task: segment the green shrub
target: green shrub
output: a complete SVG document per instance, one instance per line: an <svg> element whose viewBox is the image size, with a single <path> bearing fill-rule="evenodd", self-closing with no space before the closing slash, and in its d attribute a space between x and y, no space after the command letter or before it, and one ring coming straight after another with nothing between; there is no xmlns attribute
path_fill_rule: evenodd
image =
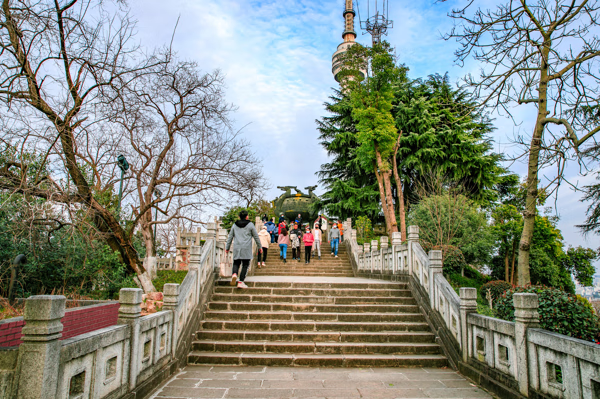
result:
<svg viewBox="0 0 600 399"><path fill-rule="evenodd" d="M494 280L496 281L491 281L481 286L479 290L479 294L487 303L487 294L489 289L491 294L493 304L496 304L498 300L506 290L509 290L513 288L513 285L505 281L501 280Z"/></svg>
<svg viewBox="0 0 600 399"><path fill-rule="evenodd" d="M157 292L162 292L165 284L170 283L181 284L187 275L187 271L183 270L184 271L160 270L157 273L157 278L152 281Z"/></svg>
<svg viewBox="0 0 600 399"><path fill-rule="evenodd" d="M594 342L600 340L600 319L575 296L555 288L540 286L529 286L525 287L518 287L505 291L498 301L495 310L496 316L502 319L511 321L515 320L513 298L514 293L537 293L539 300L539 311L541 328L572 337Z"/></svg>

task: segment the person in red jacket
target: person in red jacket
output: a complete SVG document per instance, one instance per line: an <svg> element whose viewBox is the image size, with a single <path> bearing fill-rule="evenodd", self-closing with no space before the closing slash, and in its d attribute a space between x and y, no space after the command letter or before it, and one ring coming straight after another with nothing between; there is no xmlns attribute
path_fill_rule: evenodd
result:
<svg viewBox="0 0 600 399"><path fill-rule="evenodd" d="M305 263L309 265L311 257L312 246L314 242L314 237L310 229L307 225L306 230L306 231L303 237L303 241L305 246Z"/></svg>
<svg viewBox="0 0 600 399"><path fill-rule="evenodd" d="M279 235L283 234L281 233L283 229L286 229L287 231L287 227L285 221L283 221L279 223L278 228L278 235Z"/></svg>

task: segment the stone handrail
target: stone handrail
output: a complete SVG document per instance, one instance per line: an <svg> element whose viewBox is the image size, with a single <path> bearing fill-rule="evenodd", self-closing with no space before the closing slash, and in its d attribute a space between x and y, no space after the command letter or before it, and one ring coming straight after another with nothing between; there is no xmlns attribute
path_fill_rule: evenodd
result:
<svg viewBox="0 0 600 399"><path fill-rule="evenodd" d="M209 224L206 243L202 247L190 246L190 269L181 285L177 284L165 284L163 311L145 316L141 314L142 289L125 288L120 291L118 325L94 331L60 341L63 326L60 320L64 316L66 299L62 296L34 296L26 299L22 343L19 348L0 351L0 398L94 398L143 398L149 395L156 386L168 378L182 365L186 364L186 357L190 350L192 335L197 327L214 286L216 268L224 255L224 244L216 241L224 234L218 234L215 224Z"/></svg>
<svg viewBox="0 0 600 399"><path fill-rule="evenodd" d="M382 278L408 282L412 292L450 361L459 370L482 386L503 398L600 398L600 345L539 329L538 299L536 294L513 294L516 322L510 322L477 314L477 292L475 288L460 288L460 297L442 274L442 251L430 251L428 256L419 243L419 229L415 226L409 226L407 241L402 244L399 233L392 233L392 247L387 247L387 237L380 237L381 243L375 240L360 247L356 241L356 230L352 230L350 218L345 224L344 229L353 233L344 241L356 266L356 274L363 277Z"/></svg>

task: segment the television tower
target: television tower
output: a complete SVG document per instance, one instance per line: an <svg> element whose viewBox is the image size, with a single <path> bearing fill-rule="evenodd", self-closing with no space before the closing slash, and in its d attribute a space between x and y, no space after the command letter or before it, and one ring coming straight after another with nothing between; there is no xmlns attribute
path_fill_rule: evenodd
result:
<svg viewBox="0 0 600 399"><path fill-rule="evenodd" d="M358 35L354 29L354 19L356 15L354 9L353 0L345 0L345 9L343 14L345 21L345 29L342 35L344 42L337 47L337 51L333 54L332 61L332 71L337 82L340 82L339 75L342 70L342 63L341 56L351 47L357 44L355 40Z"/></svg>

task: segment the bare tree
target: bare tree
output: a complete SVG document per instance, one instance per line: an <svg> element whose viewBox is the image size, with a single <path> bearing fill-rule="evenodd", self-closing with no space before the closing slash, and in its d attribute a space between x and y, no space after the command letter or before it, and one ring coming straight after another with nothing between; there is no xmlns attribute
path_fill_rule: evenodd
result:
<svg viewBox="0 0 600 399"><path fill-rule="evenodd" d="M529 142L519 139L525 146L528 159L527 194L524 216L524 227L519 246L518 267L518 283L522 285L530 283L529 262L530 245L533 233L540 171L547 167L556 167L556 173L548 177L549 185L558 185L564 179L564 163L575 158L581 162L581 149L600 129L589 110L598 108L598 90L599 86L598 61L600 54L600 42L597 35L599 2L585 0L525 1L511 0L491 10L477 9L471 17L467 12L473 1L464 9L454 10L450 16L455 19L455 26L445 39L455 39L462 44L456 53L457 61L462 62L472 57L484 64L479 76L469 76L464 80L484 105L510 113L513 106L529 104L536 106L536 122Z"/></svg>
<svg viewBox="0 0 600 399"><path fill-rule="evenodd" d="M126 154L131 167L129 175L131 191L129 204L133 214L130 225L139 227L142 233L148 256L155 256L156 252L153 228L156 224L167 224L176 219L181 219L197 223L202 223L202 212L208 207L219 207L247 197L265 185L258 159L253 154L247 141L240 139L238 133L232 130L230 117L235 108L225 101L225 88L223 76L218 70L211 73L201 73L195 63L173 61L153 68L153 73L145 75L133 82L123 82L122 86L112 86L115 90L105 100L112 105L111 118L125 133L121 151ZM153 209L161 214L160 220L153 220ZM133 228L128 233L133 234Z"/></svg>
<svg viewBox="0 0 600 399"><path fill-rule="evenodd" d="M132 244L116 215L98 199L85 170L89 163L79 157L86 148L86 134L97 119L97 100L101 93L118 79L125 80L133 79L158 62L154 57L145 57L131 42L133 24L125 13L108 12L102 0L37 1L21 0L3 0L0 25L0 98L6 106L6 116L22 127L29 127L34 134L21 136L21 146L33 137L38 138L36 151L46 154L45 161L61 167L59 175L66 184L48 175L40 174L29 179L26 171L29 165L17 162L2 165L0 188L84 207L89 213L89 217L110 246L120 253L127 267L140 277L143 288L147 291L153 290L151 281L143 279L144 269Z"/></svg>

